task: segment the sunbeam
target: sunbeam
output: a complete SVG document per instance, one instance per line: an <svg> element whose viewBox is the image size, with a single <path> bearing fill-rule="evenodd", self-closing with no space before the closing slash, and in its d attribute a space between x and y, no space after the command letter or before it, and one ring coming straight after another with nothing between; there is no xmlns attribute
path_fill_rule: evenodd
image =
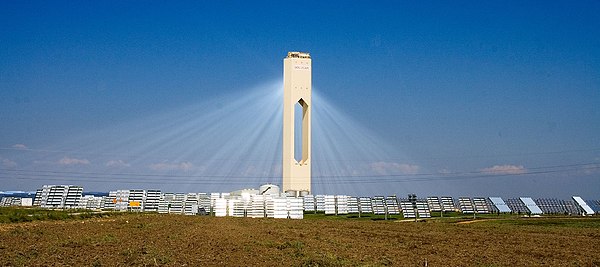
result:
<svg viewBox="0 0 600 267"><path fill-rule="evenodd" d="M119 187L152 188L174 191L226 191L257 186L264 183L281 184L282 130L282 80L276 80L249 89L203 101L161 114L152 114L139 120L124 122L80 136L70 136L38 153L37 168L52 171L80 172L80 181L63 180L93 188L112 189L111 183L119 183ZM376 132L356 122L324 97L315 88L313 106L313 138L312 151L313 193L369 195L403 193L416 189L409 176L423 171L421 166L407 159L400 149L379 138ZM381 175L398 175L395 179L407 179L399 186L389 187L389 180L372 179ZM52 176L59 180L64 173L59 172Z"/></svg>

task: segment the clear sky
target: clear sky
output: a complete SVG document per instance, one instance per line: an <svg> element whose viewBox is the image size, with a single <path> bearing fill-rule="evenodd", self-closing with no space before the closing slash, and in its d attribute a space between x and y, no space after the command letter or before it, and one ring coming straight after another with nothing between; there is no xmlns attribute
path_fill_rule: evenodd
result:
<svg viewBox="0 0 600 267"><path fill-rule="evenodd" d="M427 194L567 197L574 194L600 200L600 1L484 1L425 2L317 1L290 2L216 1L0 1L0 190L34 190L44 184L82 184L86 190L112 190L124 188L154 188L177 191L225 191L266 182L278 183L280 155L280 109L278 97L281 89L282 61L288 51L309 51L313 59L313 89L315 93L314 188L315 193L377 194Z"/></svg>

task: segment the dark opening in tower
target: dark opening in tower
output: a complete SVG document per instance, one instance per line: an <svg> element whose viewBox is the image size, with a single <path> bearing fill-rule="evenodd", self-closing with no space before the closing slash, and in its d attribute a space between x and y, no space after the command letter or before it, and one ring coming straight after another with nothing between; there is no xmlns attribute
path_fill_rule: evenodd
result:
<svg viewBox="0 0 600 267"><path fill-rule="evenodd" d="M308 148L304 147L308 144L308 122L307 117L308 106L304 100L300 99L294 106L294 157L297 162L302 165L307 160Z"/></svg>

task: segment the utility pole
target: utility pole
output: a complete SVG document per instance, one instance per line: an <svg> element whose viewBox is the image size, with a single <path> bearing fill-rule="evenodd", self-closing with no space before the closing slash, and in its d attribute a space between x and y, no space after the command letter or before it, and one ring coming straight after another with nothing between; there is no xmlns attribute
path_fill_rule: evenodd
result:
<svg viewBox="0 0 600 267"><path fill-rule="evenodd" d="M384 203L384 216L385 220L388 220L388 208L386 203Z"/></svg>

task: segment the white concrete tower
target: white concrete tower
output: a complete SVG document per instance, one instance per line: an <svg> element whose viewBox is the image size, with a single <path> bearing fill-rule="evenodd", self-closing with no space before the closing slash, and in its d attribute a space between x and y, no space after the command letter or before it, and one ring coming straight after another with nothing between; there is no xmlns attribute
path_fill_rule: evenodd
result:
<svg viewBox="0 0 600 267"><path fill-rule="evenodd" d="M283 125L283 191L306 191L311 192L311 109L311 59L309 53L295 52L288 52L287 56L284 60L284 90ZM295 136L301 133L301 158L295 158ZM302 127L301 132L295 132L295 123L296 116L301 116L301 123ZM301 114L295 114L296 104L301 107Z"/></svg>

